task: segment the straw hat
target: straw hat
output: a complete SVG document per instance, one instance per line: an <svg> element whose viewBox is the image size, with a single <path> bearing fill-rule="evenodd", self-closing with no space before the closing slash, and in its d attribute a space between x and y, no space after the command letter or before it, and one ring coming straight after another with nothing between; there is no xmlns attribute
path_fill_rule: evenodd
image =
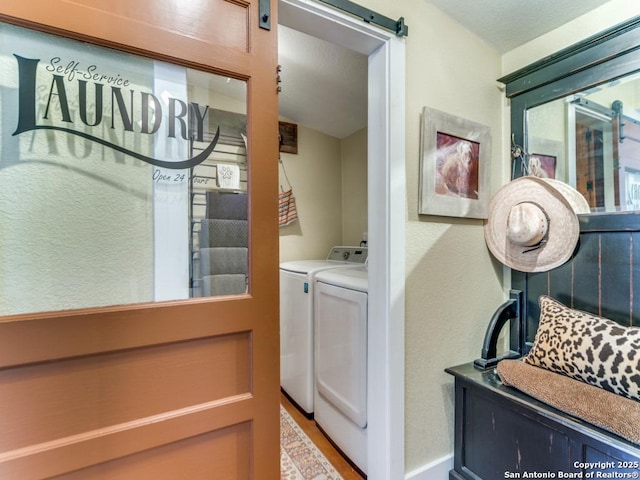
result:
<svg viewBox="0 0 640 480"><path fill-rule="evenodd" d="M538 272L550 270L566 262L571 256L577 244L579 235L578 213L587 213L591 210L586 200L578 191L566 184L557 180L527 176L515 179L502 187L490 200L488 221L485 226L485 240L492 254L502 263L516 270L527 272Z"/></svg>

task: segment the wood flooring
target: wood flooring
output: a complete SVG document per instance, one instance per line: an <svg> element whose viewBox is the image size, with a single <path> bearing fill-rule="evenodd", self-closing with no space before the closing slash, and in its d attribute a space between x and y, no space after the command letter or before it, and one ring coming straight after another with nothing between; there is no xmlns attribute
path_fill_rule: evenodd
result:
<svg viewBox="0 0 640 480"><path fill-rule="evenodd" d="M350 464L334 446L330 442L318 427L314 421L308 419L287 399L285 395L281 394L281 403L286 410L305 433L332 464L336 470L340 473L344 480L362 480L365 478L355 469Z"/></svg>

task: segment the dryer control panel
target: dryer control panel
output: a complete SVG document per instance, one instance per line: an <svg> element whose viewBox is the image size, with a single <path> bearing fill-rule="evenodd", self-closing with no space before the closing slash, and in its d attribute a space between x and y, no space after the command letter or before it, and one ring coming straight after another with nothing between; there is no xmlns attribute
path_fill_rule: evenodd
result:
<svg viewBox="0 0 640 480"><path fill-rule="evenodd" d="M327 260L339 261L362 264L366 263L368 251L367 252L367 247L359 247L340 246L336 247L333 247L329 253Z"/></svg>

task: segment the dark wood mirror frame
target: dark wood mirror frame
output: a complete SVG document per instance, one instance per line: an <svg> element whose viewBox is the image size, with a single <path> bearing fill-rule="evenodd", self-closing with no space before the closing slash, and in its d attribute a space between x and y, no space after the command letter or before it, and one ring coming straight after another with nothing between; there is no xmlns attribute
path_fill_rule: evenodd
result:
<svg viewBox="0 0 640 480"><path fill-rule="evenodd" d="M527 274L513 270L511 276L512 288L525 293L520 313L520 322L511 323L511 349L521 354L528 352L537 326L538 309L537 296L552 291L566 301L570 300L574 307L593 311L596 307L602 315L608 315L617 321L628 323L629 314L625 306L624 313L617 310L628 301L632 312L640 311L639 299L634 299L633 292L639 287L633 284L634 275L640 279L640 258L632 258L618 269L612 270L612 265L619 262L604 262L603 258L620 253L620 238L624 231L626 248L627 234L634 238L640 235L640 212L595 213L580 215L581 240L578 249L582 269L585 256L595 259L585 262L593 267L593 275L578 275L573 264L542 274ZM527 110L531 108L636 72L640 71L640 15L564 49L499 79L506 86L505 92L511 106L511 130L514 143L527 149ZM520 165L513 163L512 167L513 177L523 176ZM557 293L558 283L566 283L572 291ZM625 288L609 288L625 282ZM628 291L630 299L625 296L624 291Z"/></svg>
<svg viewBox="0 0 640 480"><path fill-rule="evenodd" d="M514 143L523 147L528 153L527 111L532 108L594 87L640 71L640 16L639 16L553 54L498 80L506 86L505 93L511 104L511 130ZM522 166L515 163L520 160L513 160L512 170L514 178L523 175Z"/></svg>
<svg viewBox="0 0 640 480"><path fill-rule="evenodd" d="M499 79L506 87L506 96L511 100L511 129L516 143L526 147L525 131L526 127L526 110L530 108L595 86L627 75L640 70L640 16L638 16L531 64Z"/></svg>

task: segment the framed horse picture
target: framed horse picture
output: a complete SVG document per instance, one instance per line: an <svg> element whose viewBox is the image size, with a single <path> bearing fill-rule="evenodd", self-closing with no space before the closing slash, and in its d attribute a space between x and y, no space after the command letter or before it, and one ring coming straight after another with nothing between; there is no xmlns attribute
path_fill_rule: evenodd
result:
<svg viewBox="0 0 640 480"><path fill-rule="evenodd" d="M491 144L491 139L489 127L424 106L422 116L420 159L420 183L419 214L425 214L474 218L487 218L488 213L490 172L489 167Z"/></svg>

